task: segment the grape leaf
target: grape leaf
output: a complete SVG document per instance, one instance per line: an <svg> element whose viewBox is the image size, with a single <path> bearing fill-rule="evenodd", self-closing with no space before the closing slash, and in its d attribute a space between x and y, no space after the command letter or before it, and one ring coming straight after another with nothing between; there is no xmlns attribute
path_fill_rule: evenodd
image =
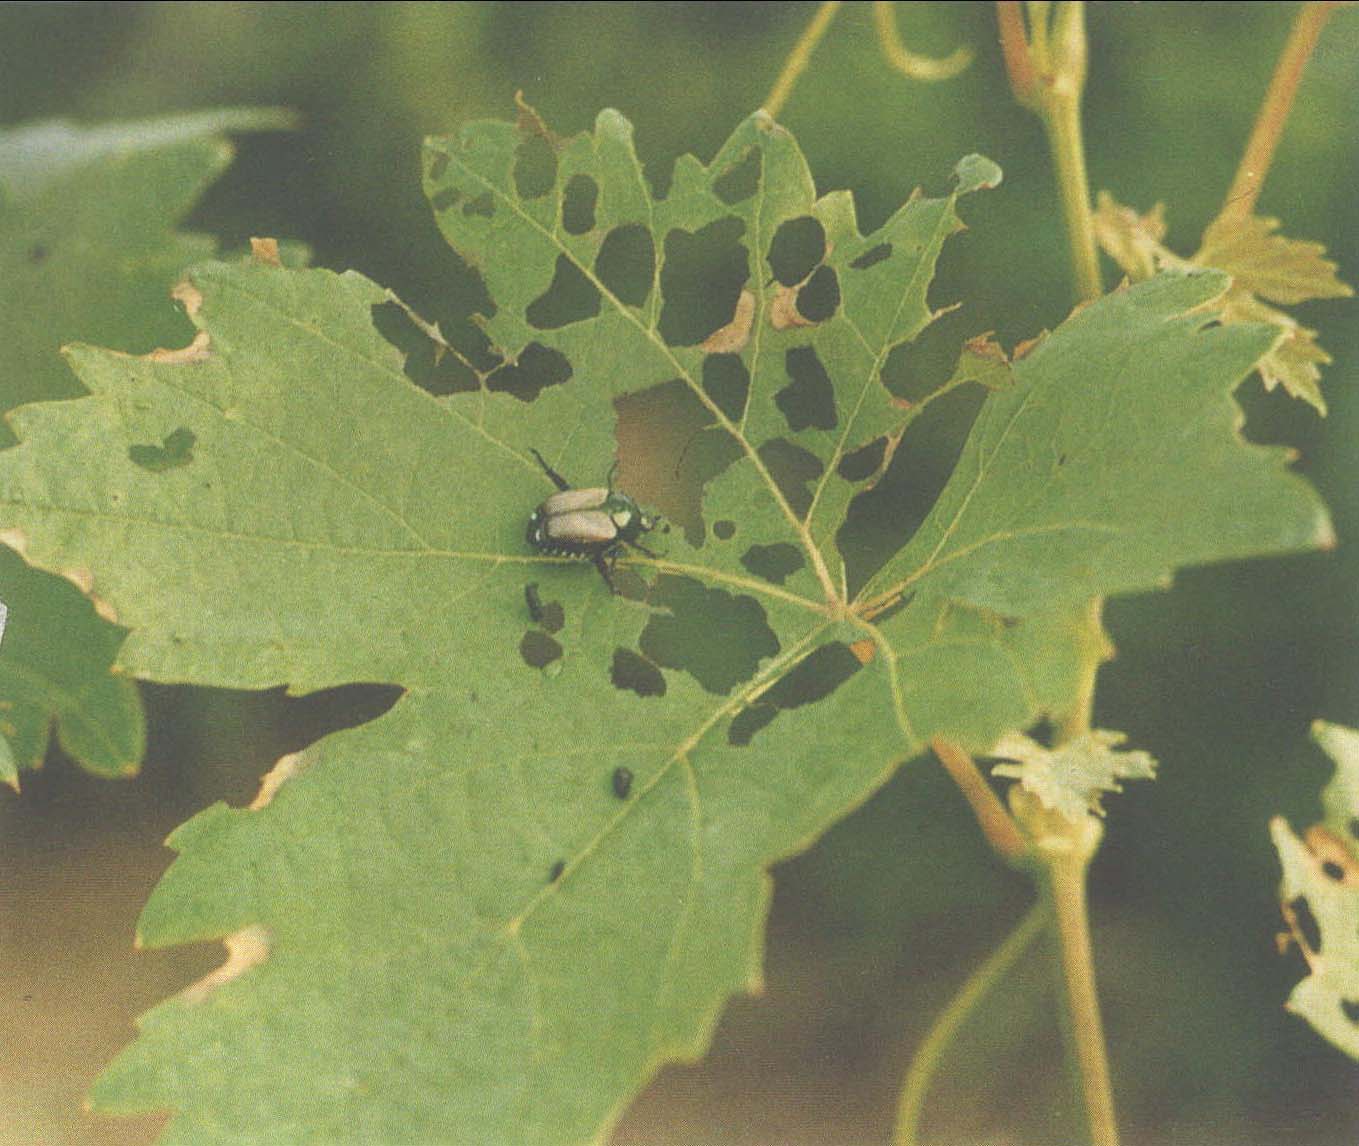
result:
<svg viewBox="0 0 1359 1146"><path fill-rule="evenodd" d="M1270 302L1291 305L1315 299L1352 297L1353 289L1338 278L1335 263L1325 258L1325 249L1320 243L1291 239L1278 234L1279 220L1268 217L1224 215L1214 220L1205 231L1199 250L1187 261L1162 244L1165 232L1164 210L1160 204L1145 216L1117 203L1106 191L1100 193L1095 214L1096 233L1105 251L1135 280L1144 279L1162 268L1210 267L1232 274L1232 286L1219 305L1219 319L1225 323L1262 323L1276 326L1285 334L1256 364L1267 390L1281 384L1289 395L1303 399L1323 415L1328 411L1320 387L1320 368L1332 360L1316 341L1316 333Z"/></svg>
<svg viewBox="0 0 1359 1146"><path fill-rule="evenodd" d="M1317 1032L1351 1057L1359 1060L1359 846L1359 731L1319 721L1313 725L1313 737L1335 763L1335 773L1321 795L1325 818L1298 839L1281 816L1271 820L1270 831L1282 864L1281 906L1293 937L1308 964L1310 973L1293 990L1286 1007L1308 1021Z"/></svg>
<svg viewBox="0 0 1359 1146"><path fill-rule="evenodd" d="M650 193L620 115L604 112L591 135L559 141L527 110L517 126L481 123L426 147L426 185L442 229L483 273L497 309L484 320L485 351L441 397L413 383L433 358L389 339L392 296L358 274L205 264L179 293L200 332L183 352L136 358L82 346L68 352L91 396L18 411L19 447L0 455L0 527L22 528L40 566L82 563L130 631L117 663L145 679L308 690L351 681L397 682L407 692L387 715L280 763L251 809L209 808L171 836L179 855L145 909L137 935L148 946L227 937L223 971L142 1017L140 1038L103 1075L94 1098L105 1110L173 1109L169 1141L274 1139L576 1142L597 1138L662 1061L701 1055L726 997L759 986L769 864L803 848L939 734L976 750L1072 701L1088 594L1155 586L1179 562L1312 547L1329 536L1324 509L1274 452L1242 443L1230 391L1276 337L1269 328L1203 328L1225 275L1165 276L1087 307L999 378L995 353L974 341L958 370L990 391L961 466L918 536L851 600L834 536L874 466L841 467L856 450L893 442L920 407L894 403L878 375L887 354L931 319L926 293L941 242L957 228L956 196L999 180L987 160L960 163L954 194L913 198L872 235L860 236L847 194L818 197L792 137L760 114L745 123L709 166L682 158L664 199ZM613 452L618 399L662 385L687 393L729 451L703 493L704 528L619 559L615 597L589 567L533 551L524 537L530 511L554 490L532 450L582 487L603 481ZM138 466L130 450L175 442L180 465Z"/></svg>
<svg viewBox="0 0 1359 1146"><path fill-rule="evenodd" d="M281 126L288 118L267 110L223 110L87 128L56 121L0 131L0 347L0 415L25 402L74 396L83 392L58 352L63 343L79 337L140 351L184 341L187 324L168 300L168 290L187 266L213 253L213 240L171 230L231 159L224 131ZM123 631L102 620L70 583L26 568L14 551L0 548L0 595L13 609L11 639L0 645L0 730L17 770L41 764L54 718L64 748L87 769L105 775L126 775L138 769L144 747L144 720L134 682L108 673ZM15 441L6 425L0 422L0 448ZM0 768L0 779L17 785L17 775ZM22 548L22 537L4 538Z"/></svg>

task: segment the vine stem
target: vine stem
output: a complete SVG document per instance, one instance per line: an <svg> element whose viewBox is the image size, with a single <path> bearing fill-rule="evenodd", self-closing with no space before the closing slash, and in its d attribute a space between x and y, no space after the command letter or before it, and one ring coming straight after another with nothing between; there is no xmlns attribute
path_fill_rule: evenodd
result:
<svg viewBox="0 0 1359 1146"><path fill-rule="evenodd" d="M950 777L967 800L990 846L1003 859L1013 864L1022 860L1029 851L1029 845L1012 817L966 751L944 738L934 738L930 746Z"/></svg>
<svg viewBox="0 0 1359 1146"><path fill-rule="evenodd" d="M1041 903L1030 909L999 946L971 973L933 1024L912 1061L905 1080L898 1108L894 1146L917 1146L920 1121L926 1097L946 1051L969 1017L1001 981L1048 925L1047 905Z"/></svg>
<svg viewBox="0 0 1359 1146"><path fill-rule="evenodd" d="M1044 124L1060 191L1078 300L1093 301L1103 294L1081 124L1081 103L1089 66L1083 3L1030 3L1028 38L1018 3L999 3L998 22L1007 71L1017 101L1036 112ZM1030 852L1058 940L1059 964L1065 999L1064 1015L1070 1060L1079 1079L1091 1146L1116 1146L1119 1140L1107 1053L1097 993L1090 933L1086 881L1089 861L1099 843L1091 825L1064 824L1065 840L1038 833ZM1060 722L1059 740L1070 740L1090 731L1098 669L1110 652L1102 625L1103 599L1096 596L1087 605L1078 636L1080 662L1073 706ZM1046 818L1022 814L1019 821L1030 831ZM1011 805L1017 810L1024 805L1011 790ZM1082 830L1088 836L1076 844Z"/></svg>
<svg viewBox="0 0 1359 1146"><path fill-rule="evenodd" d="M1066 1031L1070 1053L1078 1073L1092 1146L1118 1146L1119 1141L1105 1041L1096 987L1086 891L1089 855L1079 851L1052 853L1045 857L1043 886L1059 942L1061 979L1065 994Z"/></svg>
<svg viewBox="0 0 1359 1146"><path fill-rule="evenodd" d="M817 11L789 54L780 73L763 104L763 109L772 117L776 118L786 103L797 81L810 62L811 57L841 5L840 0L828 0L820 5Z"/></svg>
<svg viewBox="0 0 1359 1146"><path fill-rule="evenodd" d="M1282 51L1221 212L1222 217L1245 217L1252 214L1291 109L1304 69L1314 50L1321 32L1339 0L1314 0L1303 5L1296 16L1287 41Z"/></svg>

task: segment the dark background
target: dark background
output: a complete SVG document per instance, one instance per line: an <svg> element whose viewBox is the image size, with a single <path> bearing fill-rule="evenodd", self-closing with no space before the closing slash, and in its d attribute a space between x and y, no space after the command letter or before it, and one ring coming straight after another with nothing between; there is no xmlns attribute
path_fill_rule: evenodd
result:
<svg viewBox="0 0 1359 1146"><path fill-rule="evenodd" d="M1330 769L1306 737L1314 717L1359 724L1359 560L1350 539L1359 536L1359 325L1352 300L1301 309L1336 359L1325 375L1329 420L1249 380L1240 390L1250 438L1298 446L1299 465L1331 504L1341 545L1335 553L1187 571L1170 592L1110 603L1107 620L1120 654L1100 675L1097 723L1124 730L1161 760L1161 779L1111 799L1107 841L1094 869L1092 912L1117 1095L1128 1143L1347 1143L1359 1139L1359 1069L1281 1009L1302 965L1275 952L1277 867L1265 826L1275 811L1308 824ZM640 154L657 180L684 150L706 158L765 95L814 4L101 4L0 6L0 122L59 116L91 121L226 104L285 104L305 117L297 133L240 138L238 160L189 221L234 247L256 234L303 240L320 266L361 269L455 332L479 298L476 282L439 237L418 187L420 138L483 116L510 116L518 88L560 134L588 128L599 107L617 106L634 122ZM918 761L806 855L778 868L766 998L733 1004L705 1065L665 1070L616 1135L626 1143L887 1143L897 1088L913 1045L958 983L1021 913L1030 893L989 859L961 802L929 761ZM145 689L152 741L142 777L127 783L92 781L55 753L18 798L0 791L0 1087L0 1142L148 1142L158 1121L95 1119L78 1108L91 1078L132 1032L131 1017L220 960L220 946L133 955L135 914L171 855L159 843L173 826L218 797L244 803L277 753L378 712L387 698L358 688L305 699L157 687ZM979 58L959 79L928 87L891 72L878 54L867 4L844 7L780 118L797 134L821 189L852 188L867 231L919 184L938 192L959 155L980 150L1005 168L1005 186L964 206L971 231L947 248L931 301L966 300L903 371L944 361L961 337L991 328L1007 346L1063 320L1072 296L1064 234L1042 128L1011 100L1000 63L991 4L899 5L899 24L910 47L940 56L965 41ZM1223 198L1296 4L1092 4L1086 124L1091 183L1142 209L1166 201L1171 245L1188 255ZM1058 1143L1080 1138L1053 1017L1051 966L1032 955L955 1048L940 1077L925 1127L942 1142ZM1350 282L1359 275L1359 10L1339 10L1323 35L1259 205L1293 236L1324 241ZM923 501L965 428L962 409L910 443L910 467L889 477L895 497Z"/></svg>

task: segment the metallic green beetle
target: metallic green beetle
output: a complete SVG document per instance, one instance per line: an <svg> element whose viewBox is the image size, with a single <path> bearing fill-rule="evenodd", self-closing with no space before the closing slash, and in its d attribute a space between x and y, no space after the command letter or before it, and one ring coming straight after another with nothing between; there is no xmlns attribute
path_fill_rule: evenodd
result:
<svg viewBox="0 0 1359 1146"><path fill-rule="evenodd" d="M610 572L623 548L629 546L652 558L657 555L639 543L639 538L661 526L661 516L645 512L632 497L611 488L612 470L606 487L574 488L550 466L536 449L530 450L559 491L537 507L529 519L526 536L527 543L547 555L576 557L591 560L612 592L618 592Z"/></svg>

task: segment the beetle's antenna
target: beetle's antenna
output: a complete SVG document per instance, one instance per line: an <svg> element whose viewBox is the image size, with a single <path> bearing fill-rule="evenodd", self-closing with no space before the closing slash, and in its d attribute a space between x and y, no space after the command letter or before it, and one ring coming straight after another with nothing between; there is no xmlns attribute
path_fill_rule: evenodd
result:
<svg viewBox="0 0 1359 1146"><path fill-rule="evenodd" d="M612 463L606 475L606 486L611 493L613 492L613 480L619 466L618 458L615 458Z"/></svg>
<svg viewBox="0 0 1359 1146"><path fill-rule="evenodd" d="M570 484L556 471L550 466L536 448L529 447L530 451L548 476L561 491L565 491L571 488Z"/></svg>

